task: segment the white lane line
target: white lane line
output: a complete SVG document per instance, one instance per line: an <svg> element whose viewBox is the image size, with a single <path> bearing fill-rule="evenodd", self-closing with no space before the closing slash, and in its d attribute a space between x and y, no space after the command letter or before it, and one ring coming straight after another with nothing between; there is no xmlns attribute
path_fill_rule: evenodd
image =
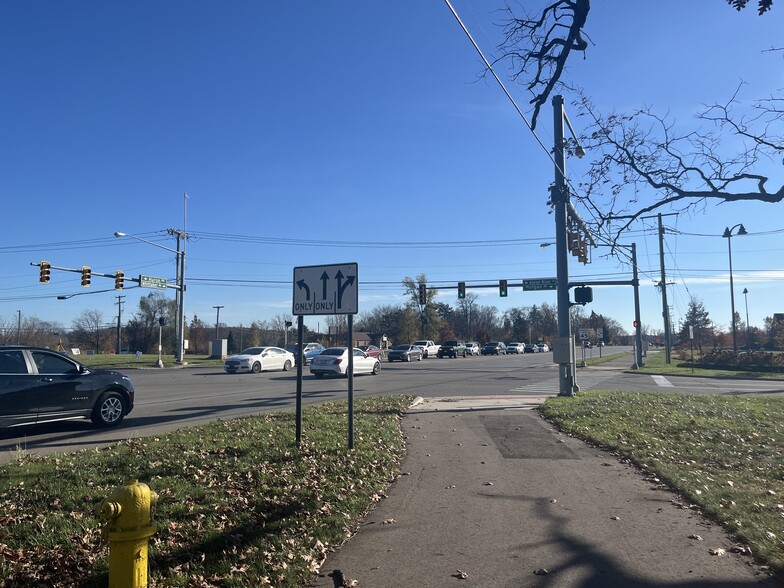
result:
<svg viewBox="0 0 784 588"><path fill-rule="evenodd" d="M653 375L651 376L656 384L661 387L673 387L673 385L666 377L659 375Z"/></svg>

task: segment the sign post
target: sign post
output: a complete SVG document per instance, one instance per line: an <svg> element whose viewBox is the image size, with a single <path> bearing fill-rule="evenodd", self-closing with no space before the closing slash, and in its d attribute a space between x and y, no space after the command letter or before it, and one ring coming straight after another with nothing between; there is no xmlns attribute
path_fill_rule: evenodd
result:
<svg viewBox="0 0 784 588"><path fill-rule="evenodd" d="M347 315L348 329L348 364L347 368L348 384L348 449L354 449L354 426L353 335L353 315L358 313L358 264L354 262L321 266L301 266L293 268L293 279L292 314L298 317L298 355L296 417L296 441L298 448L301 444L302 416L302 383L303 315Z"/></svg>

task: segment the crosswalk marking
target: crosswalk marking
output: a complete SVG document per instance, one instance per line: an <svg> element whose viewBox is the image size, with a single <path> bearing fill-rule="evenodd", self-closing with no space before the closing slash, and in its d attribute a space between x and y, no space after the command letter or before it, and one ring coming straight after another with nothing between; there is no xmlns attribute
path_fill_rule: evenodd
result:
<svg viewBox="0 0 784 588"><path fill-rule="evenodd" d="M559 392L559 382L558 378L553 378L509 389L509 392L514 392L520 394L548 394L557 395ZM576 382L581 390L588 390L617 375L613 372L582 372L577 374Z"/></svg>
<svg viewBox="0 0 784 588"><path fill-rule="evenodd" d="M673 387L673 385L666 377L659 375L653 375L651 376L656 384L661 387Z"/></svg>

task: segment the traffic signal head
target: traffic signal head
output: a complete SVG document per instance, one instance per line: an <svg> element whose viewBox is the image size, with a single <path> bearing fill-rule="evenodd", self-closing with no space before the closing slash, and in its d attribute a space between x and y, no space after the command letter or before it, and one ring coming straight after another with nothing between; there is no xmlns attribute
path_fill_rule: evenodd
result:
<svg viewBox="0 0 784 588"><path fill-rule="evenodd" d="M460 299L464 299L466 295L465 282L458 282L458 298Z"/></svg>
<svg viewBox="0 0 784 588"><path fill-rule="evenodd" d="M426 284L420 282L419 287L419 291L418 295L419 299L419 304L424 305L427 303L427 288Z"/></svg>
<svg viewBox="0 0 784 588"><path fill-rule="evenodd" d="M633 326L635 329L639 327L640 324L639 321L635 320L633 322Z"/></svg>
<svg viewBox="0 0 784 588"><path fill-rule="evenodd" d="M124 272L121 270L116 270L115 273L115 289L118 290L122 290L124 286Z"/></svg>
<svg viewBox="0 0 784 588"><path fill-rule="evenodd" d="M43 284L48 284L50 280L51 264L47 261L40 261L40 271L39 282Z"/></svg>
<svg viewBox="0 0 784 588"><path fill-rule="evenodd" d="M500 297L507 297L507 280L503 279L504 280L499 280L499 293Z"/></svg>
<svg viewBox="0 0 784 588"><path fill-rule="evenodd" d="M91 268L88 266L83 266L81 272L81 287L89 287L91 282Z"/></svg>

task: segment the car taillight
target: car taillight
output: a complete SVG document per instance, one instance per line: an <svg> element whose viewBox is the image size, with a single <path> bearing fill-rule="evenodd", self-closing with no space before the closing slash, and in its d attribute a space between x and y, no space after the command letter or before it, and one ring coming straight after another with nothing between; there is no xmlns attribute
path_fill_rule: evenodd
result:
<svg viewBox="0 0 784 588"><path fill-rule="evenodd" d="M342 358L337 358L333 361L333 365L338 365L342 362Z"/></svg>

